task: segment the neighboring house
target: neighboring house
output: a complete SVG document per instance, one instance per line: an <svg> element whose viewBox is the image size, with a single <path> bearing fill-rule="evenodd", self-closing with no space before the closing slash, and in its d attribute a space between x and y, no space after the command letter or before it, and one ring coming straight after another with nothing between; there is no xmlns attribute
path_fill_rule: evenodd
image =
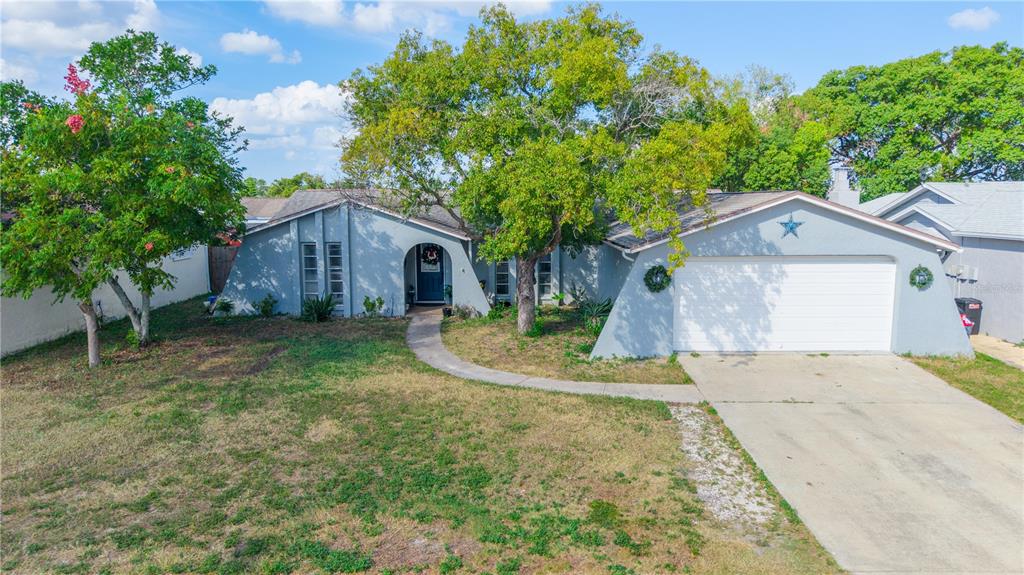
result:
<svg viewBox="0 0 1024 575"><path fill-rule="evenodd" d="M668 355L675 351L833 351L971 355L970 345L959 320L949 284L940 280L921 290L910 285L911 271L922 265L941 279L944 259L961 248L949 241L799 192L708 193L715 218L709 223L705 209L680 209L683 237L690 254L686 266L676 271L671 287L654 294L643 280L651 266L666 265L670 247L664 234L636 237L627 225L614 224L604 243L573 255L559 249L539 264L536 290L542 301L576 286L594 297L615 299L613 310L592 352L595 357ZM360 315L364 297L383 297L387 315L404 315L407 303L436 303L445 299L444 285L451 285L452 302L485 313L492 304L514 297L514 262L487 263L477 259L476 247L445 211L436 208L414 217L402 218L370 190L297 192L267 223L249 228L222 296L232 299L241 313L253 313L256 303L269 293L279 301L277 312L299 314L302 299L329 292L335 295L340 315Z"/></svg>
<svg viewBox="0 0 1024 575"><path fill-rule="evenodd" d="M962 251L945 260L945 275L950 278L954 296L976 298L984 302L980 331L1015 343L1024 340L1024 182L988 182L966 183L928 182L908 192L886 195L856 206L862 211L950 241L960 246Z"/></svg>
<svg viewBox="0 0 1024 575"><path fill-rule="evenodd" d="M69 297L62 302L57 302L49 288L37 290L29 299L3 297L0 303L0 355L6 355L37 344L55 339L72 332L84 330L84 319L74 299ZM200 245L171 255L164 260L162 268L176 278L175 288L171 290L158 289L153 295L151 303L154 308L209 292L208 260L206 246ZM105 284L93 293L93 301L102 320L111 320L126 316L120 301L110 288ZM140 300L137 289L128 281L127 274L121 273L119 277L127 294L137 306Z"/></svg>

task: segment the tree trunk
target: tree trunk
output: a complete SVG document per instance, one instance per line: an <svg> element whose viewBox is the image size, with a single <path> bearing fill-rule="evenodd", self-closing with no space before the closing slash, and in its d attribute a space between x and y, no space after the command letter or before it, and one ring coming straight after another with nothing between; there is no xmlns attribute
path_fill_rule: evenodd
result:
<svg viewBox="0 0 1024 575"><path fill-rule="evenodd" d="M141 295L141 315L140 320L141 332L138 334L140 345L141 346L147 345L150 341L150 334L149 330L150 324L151 298L151 294L147 293L144 290Z"/></svg>
<svg viewBox="0 0 1024 575"><path fill-rule="evenodd" d="M536 311L535 290L535 273L537 257L516 259L517 274L516 280L517 300L517 326L519 334L524 334L532 328L535 322Z"/></svg>
<svg viewBox="0 0 1024 575"><path fill-rule="evenodd" d="M148 342L149 302L149 296L146 294L142 294L142 309L141 313L132 302L120 284L117 276L113 276L108 283L121 302L129 318L136 336L139 347L145 346Z"/></svg>
<svg viewBox="0 0 1024 575"><path fill-rule="evenodd" d="M88 345L88 363L90 368L97 367L100 365L100 355L98 331L99 327L99 323L94 306L91 301L79 302L79 307L85 319Z"/></svg>

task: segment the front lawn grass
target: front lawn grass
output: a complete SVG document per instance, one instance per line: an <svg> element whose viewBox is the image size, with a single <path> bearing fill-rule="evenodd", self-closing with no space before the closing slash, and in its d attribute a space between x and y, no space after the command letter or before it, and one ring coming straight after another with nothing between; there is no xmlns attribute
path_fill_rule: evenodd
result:
<svg viewBox="0 0 1024 575"><path fill-rule="evenodd" d="M693 384L692 380L674 358L628 359L606 359L590 360L589 355L598 336L585 329L582 322L570 307L545 306L538 309L536 332L529 335L520 335L517 330L514 308L507 308L499 318L445 319L442 335L445 346L453 353L463 359L487 367L527 375L577 381L675 384Z"/></svg>
<svg viewBox="0 0 1024 575"><path fill-rule="evenodd" d="M0 440L3 535L0 547L3 573L583 573L824 573L835 569L829 558L801 525L783 524L769 542L752 543L709 518L679 473L683 466L676 429L665 404L613 398L576 396L466 382L418 363L404 344L405 320L369 319L310 324L284 318L208 318L193 300L156 311L153 330L164 338L142 352L124 346L125 322L104 326L104 365L86 370L84 337L74 336L4 359L0 390L4 407Z"/></svg>
<svg viewBox="0 0 1024 575"><path fill-rule="evenodd" d="M974 359L929 356L910 358L919 366L931 372L953 386L988 404L1019 422L1024 423L1024 371L1004 363L992 357L977 352Z"/></svg>

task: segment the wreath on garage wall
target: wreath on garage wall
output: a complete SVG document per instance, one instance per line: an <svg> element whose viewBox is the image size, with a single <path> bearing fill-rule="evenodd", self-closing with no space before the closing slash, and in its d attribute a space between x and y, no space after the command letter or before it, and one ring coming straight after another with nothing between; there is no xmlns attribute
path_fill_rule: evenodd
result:
<svg viewBox="0 0 1024 575"><path fill-rule="evenodd" d="M656 293L660 292L667 288L671 283L671 276L663 265L655 265L647 270L644 277L644 283L651 292Z"/></svg>
<svg viewBox="0 0 1024 575"><path fill-rule="evenodd" d="M910 272L910 285L920 290L926 289L932 285L934 278L932 272L926 267L922 265L919 265Z"/></svg>

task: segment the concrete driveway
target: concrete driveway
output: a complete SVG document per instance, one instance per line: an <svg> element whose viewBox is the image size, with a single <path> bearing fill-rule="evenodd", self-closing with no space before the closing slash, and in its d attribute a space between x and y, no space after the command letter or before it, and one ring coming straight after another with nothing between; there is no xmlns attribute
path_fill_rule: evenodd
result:
<svg viewBox="0 0 1024 575"><path fill-rule="evenodd" d="M828 356L786 355L681 357L680 361L735 435L816 536L844 568L855 573L1024 573L1024 430L1021 425L903 359L892 355Z"/></svg>

